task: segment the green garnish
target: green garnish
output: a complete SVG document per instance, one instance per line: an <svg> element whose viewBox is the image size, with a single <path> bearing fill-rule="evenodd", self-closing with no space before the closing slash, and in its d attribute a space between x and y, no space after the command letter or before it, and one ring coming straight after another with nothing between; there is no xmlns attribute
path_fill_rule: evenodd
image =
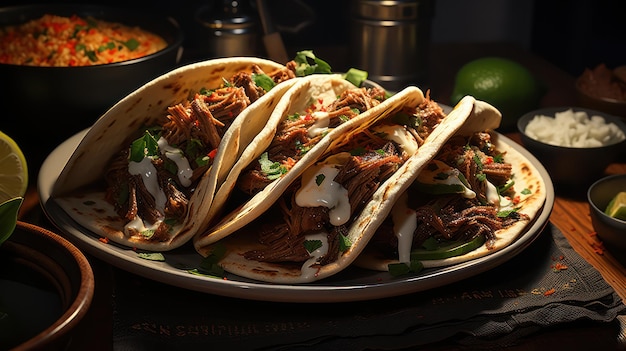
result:
<svg viewBox="0 0 626 351"><path fill-rule="evenodd" d="M273 80L272 78L265 74L252 74L252 79L256 85L260 87L267 92L269 92L276 84Z"/></svg>
<svg viewBox="0 0 626 351"><path fill-rule="evenodd" d="M404 125L415 128L419 128L420 127L422 123L422 119L419 117L415 115L406 113L401 111L393 115L392 120L398 124Z"/></svg>
<svg viewBox="0 0 626 351"><path fill-rule="evenodd" d="M357 87L361 87L363 83L367 78L368 76L368 72L354 68L350 68L343 76L343 78L351 83Z"/></svg>
<svg viewBox="0 0 626 351"><path fill-rule="evenodd" d="M365 154L366 151L365 148L361 147L357 147L357 148L351 150L350 153L353 156L360 156L364 154Z"/></svg>
<svg viewBox="0 0 626 351"><path fill-rule="evenodd" d="M131 51L133 51L138 48L140 44L138 40L134 38L132 38L124 42L121 43Z"/></svg>
<svg viewBox="0 0 626 351"><path fill-rule="evenodd" d="M287 116L287 119L290 121L298 121L300 118L300 114L297 112L291 115Z"/></svg>
<svg viewBox="0 0 626 351"><path fill-rule="evenodd" d="M521 194L526 195L528 195L532 193L530 189L526 188L522 190L521 193Z"/></svg>
<svg viewBox="0 0 626 351"><path fill-rule="evenodd" d="M468 241L444 241L439 243L436 246L431 243L428 244L428 249L423 247L415 249L411 253L411 260L432 260L443 259L462 255L472 251L478 248L484 244L486 240L483 235L480 235Z"/></svg>
<svg viewBox="0 0 626 351"><path fill-rule="evenodd" d="M259 157L259 162L261 167L261 171L266 175L269 180L274 180L280 178L284 174L286 174L288 170L278 162L273 162L269 160L267 151L265 152Z"/></svg>
<svg viewBox="0 0 626 351"><path fill-rule="evenodd" d="M501 218L505 218L509 216L511 214L515 212L518 212L520 208L519 207L515 208L506 210L498 211L497 213L497 217Z"/></svg>
<svg viewBox="0 0 626 351"><path fill-rule="evenodd" d="M226 247L222 244L219 243L212 246L212 250L210 254L205 257L201 262L199 268L195 269L188 270L188 272L195 275L199 275L213 277L224 278L224 269L219 265L219 261L223 258L226 252Z"/></svg>
<svg viewBox="0 0 626 351"><path fill-rule="evenodd" d="M504 185L498 186L498 192L499 194L503 194L509 190L514 186L515 183L516 182L511 179L509 179Z"/></svg>
<svg viewBox="0 0 626 351"><path fill-rule="evenodd" d="M478 155L474 155L473 157L473 161L476 163L478 170L482 170L484 166L479 156Z"/></svg>
<svg viewBox="0 0 626 351"><path fill-rule="evenodd" d="M311 50L305 50L297 53L294 59L297 65L296 70L296 76L300 77L309 75L317 73L328 74L332 73L330 65L324 61L316 57Z"/></svg>
<svg viewBox="0 0 626 351"><path fill-rule="evenodd" d="M311 253L323 246L323 244L321 240L305 240L303 243L304 246L306 250L310 253Z"/></svg>
<svg viewBox="0 0 626 351"><path fill-rule="evenodd" d="M150 229L149 229L141 232L141 235L148 239L152 237L154 235L155 231L156 230Z"/></svg>
<svg viewBox="0 0 626 351"><path fill-rule="evenodd" d="M307 146L303 145L301 141L297 140L296 139L295 146L296 150L298 151L300 155L305 155L309 150L310 152L311 146Z"/></svg>
<svg viewBox="0 0 626 351"><path fill-rule="evenodd" d="M148 252L141 252L137 253L138 257L144 259L154 261L165 261L165 258L163 254L162 253Z"/></svg>
<svg viewBox="0 0 626 351"><path fill-rule="evenodd" d="M132 142L130 149L130 153L129 157L130 161L136 162L140 162L146 157L158 156L158 143L154 136L148 131L145 131L144 135Z"/></svg>
<svg viewBox="0 0 626 351"><path fill-rule="evenodd" d="M394 276L399 276L404 275L410 273L417 273L423 270L424 267L422 262L415 260L411 260L409 264L405 263L393 263L388 265L388 269L390 274Z"/></svg>
<svg viewBox="0 0 626 351"><path fill-rule="evenodd" d="M345 252L346 251L350 248L352 244L349 238L346 236L342 234L340 235L339 236L339 249L341 252Z"/></svg>
<svg viewBox="0 0 626 351"><path fill-rule="evenodd" d="M4 242L10 237L14 230L16 226L18 213L20 208L23 201L23 197L15 197L4 202L0 204L0 246Z"/></svg>
<svg viewBox="0 0 626 351"><path fill-rule="evenodd" d="M326 176L323 174L319 174L317 175L315 180L317 185L320 186L325 179Z"/></svg>
<svg viewBox="0 0 626 351"><path fill-rule="evenodd" d="M96 51L88 50L84 50L85 54L89 59L89 60L93 62L97 61L97 56L95 52Z"/></svg>
<svg viewBox="0 0 626 351"><path fill-rule="evenodd" d="M115 44L112 42L108 42L107 44L103 45L100 46L97 51L100 53L104 51L113 49L115 48Z"/></svg>

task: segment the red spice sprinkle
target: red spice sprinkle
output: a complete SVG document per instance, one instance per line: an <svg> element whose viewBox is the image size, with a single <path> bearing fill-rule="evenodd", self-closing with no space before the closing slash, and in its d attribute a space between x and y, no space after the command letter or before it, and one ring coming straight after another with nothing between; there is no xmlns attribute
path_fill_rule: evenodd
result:
<svg viewBox="0 0 626 351"><path fill-rule="evenodd" d="M108 244L109 239L105 237L100 237L98 240L103 243L106 244Z"/></svg>
<svg viewBox="0 0 626 351"><path fill-rule="evenodd" d="M550 289L546 291L545 291L543 295L545 296L549 296L555 293L557 291L553 288Z"/></svg>
<svg viewBox="0 0 626 351"><path fill-rule="evenodd" d="M556 264L552 266L552 267L555 272L563 271L561 270L566 270L568 268L567 265L560 263L556 263Z"/></svg>
<svg viewBox="0 0 626 351"><path fill-rule="evenodd" d="M208 154L208 157L212 159L214 159L217 153L217 149L215 149L211 150Z"/></svg>

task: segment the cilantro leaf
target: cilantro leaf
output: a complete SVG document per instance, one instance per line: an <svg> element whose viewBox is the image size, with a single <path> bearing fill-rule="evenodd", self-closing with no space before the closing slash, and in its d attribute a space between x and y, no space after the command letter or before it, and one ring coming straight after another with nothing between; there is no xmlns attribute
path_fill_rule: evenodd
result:
<svg viewBox="0 0 626 351"><path fill-rule="evenodd" d="M261 167L261 171L266 175L269 180L274 180L280 178L283 174L287 173L287 169L278 162L272 162L268 157L268 153L266 152L260 156L259 161Z"/></svg>
<svg viewBox="0 0 626 351"><path fill-rule="evenodd" d="M296 68L296 76L305 76L317 73L328 74L333 72L329 64L322 60L316 57L311 50L305 50L297 53L294 59L297 65Z"/></svg>
<svg viewBox="0 0 626 351"><path fill-rule="evenodd" d="M310 253L311 253L320 248L323 244L321 240L305 240L303 244L306 250Z"/></svg>
<svg viewBox="0 0 626 351"><path fill-rule="evenodd" d="M252 79L256 85L260 87L267 92L269 92L276 84L273 80L272 78L265 74L252 74Z"/></svg>

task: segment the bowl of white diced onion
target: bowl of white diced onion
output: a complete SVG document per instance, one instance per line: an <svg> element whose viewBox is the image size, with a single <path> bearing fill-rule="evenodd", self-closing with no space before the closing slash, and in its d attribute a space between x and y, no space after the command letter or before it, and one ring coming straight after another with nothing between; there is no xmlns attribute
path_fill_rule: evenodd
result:
<svg viewBox="0 0 626 351"><path fill-rule="evenodd" d="M604 175L608 165L626 156L626 125L623 119L598 111L576 107L556 107L541 109L529 112L518 119L517 127L523 144L546 168L558 190L566 192L575 192L582 187L587 186Z"/></svg>

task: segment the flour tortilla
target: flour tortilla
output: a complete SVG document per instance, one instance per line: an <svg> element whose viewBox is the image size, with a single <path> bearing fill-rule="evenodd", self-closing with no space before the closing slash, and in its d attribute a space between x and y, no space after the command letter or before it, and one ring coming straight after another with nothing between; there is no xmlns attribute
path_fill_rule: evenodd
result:
<svg viewBox="0 0 626 351"><path fill-rule="evenodd" d="M113 206L104 199L103 175L112 157L126 147L143 132L140 127L153 125L167 113L167 108L192 98L194 94L203 88L211 89L219 87L223 82L223 78L229 78L241 71L251 72L255 65L267 73L286 67L273 61L249 57L238 57L209 60L180 67L150 81L117 103L98 119L83 138L63 169L52 190L52 197L76 222L94 233L126 246L155 251L165 251L178 247L188 241L199 228L201 223L195 219L205 217L201 214L207 211L218 183L217 174L233 165L244 149L265 126L270 115L280 98L299 78L291 79L279 84L241 112L223 136L212 167L202 178L189 202L189 210L185 222L175 229L176 234L167 242L155 242L132 240L122 232L126 222L115 213Z"/></svg>
<svg viewBox="0 0 626 351"><path fill-rule="evenodd" d="M326 151L333 148L339 141L343 140L349 131L359 126L367 127L377 120L385 117L404 104L417 105L425 100L421 90L415 87L410 87L395 95L337 127L328 133L291 168L287 174L269 184L266 188L249 199L235 210L222 217L205 232L198 232L195 236L193 241L197 251L205 255L207 246L235 232L250 223L265 212L282 194L292 182L298 178L307 167L315 162ZM282 97L272 114L265 129L259 134L244 152L239 160L233 167L226 180L221 186L214 197L208 220L218 218L223 207L234 188L238 177L245 167L258 158L270 144L282 120L295 113L303 111L309 105L312 98L332 102L344 91L356 87L336 74L329 76L315 76L305 77L300 80L286 93Z"/></svg>
<svg viewBox="0 0 626 351"><path fill-rule="evenodd" d="M492 133L492 142L499 151L503 153L505 161L512 164L515 183L516 194L520 197L520 212L529 216L530 220L521 220L508 227L495 232L496 239L493 248L489 249L484 245L466 254L445 259L427 260L422 261L425 268L441 267L454 265L476 259L496 252L505 248L510 245L521 236L532 221L536 218L544 204L547 196L546 186L537 168L511 145L498 140L498 134ZM369 246L355 261L355 265L369 269L381 271L388 271L388 264L400 263L397 258L388 257ZM521 193L525 189L529 190L528 194Z"/></svg>
<svg viewBox="0 0 626 351"><path fill-rule="evenodd" d="M465 96L435 130L427 138L416 154L411 157L385 182L381 185L350 227L347 236L351 243L351 247L341 255L337 261L322 267L314 274L303 275L301 265L286 265L248 260L243 257L245 252L259 248L260 244L256 242L256 228L246 227L214 244L226 247L226 252L219 264L228 272L249 278L273 283L288 284L299 284L312 282L334 275L349 266L361 253L382 222L386 218L395 202L416 177L420 170L433 158L444 143L459 130L466 130L462 126L467 125L480 130L496 128L500 124L501 115L495 108L470 96ZM378 115L370 115L368 121L361 121L357 127L345 132L344 138L348 138L350 133L357 133L372 125L377 121L390 115L393 107ZM256 203L256 211L266 211L275 200ZM399 103L416 103L417 99L402 99ZM202 252L205 256L211 252L211 247L204 247ZM332 143L324 154L329 154L333 148ZM335 144L339 144L343 141L338 138Z"/></svg>

